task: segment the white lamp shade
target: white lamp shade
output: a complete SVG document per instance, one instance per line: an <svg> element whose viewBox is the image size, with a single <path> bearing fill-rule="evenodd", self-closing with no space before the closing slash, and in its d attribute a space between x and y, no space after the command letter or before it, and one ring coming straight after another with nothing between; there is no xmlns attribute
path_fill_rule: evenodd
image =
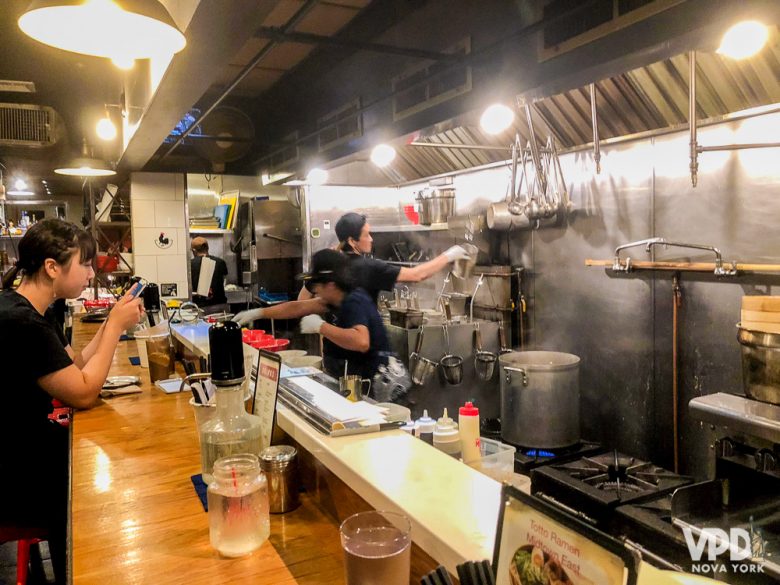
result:
<svg viewBox="0 0 780 585"><path fill-rule="evenodd" d="M186 39L176 26L168 12L158 0L34 0L17 22L23 32L42 43L68 51L101 57L127 59L140 59L179 52L186 44Z"/></svg>

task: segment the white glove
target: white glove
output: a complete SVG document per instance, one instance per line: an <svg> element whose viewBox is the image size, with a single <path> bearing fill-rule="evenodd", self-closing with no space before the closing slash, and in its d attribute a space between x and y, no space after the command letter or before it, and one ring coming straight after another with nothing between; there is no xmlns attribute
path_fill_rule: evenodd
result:
<svg viewBox="0 0 780 585"><path fill-rule="evenodd" d="M262 316L264 311L261 307L257 309L254 309L240 312L232 318L232 321L239 323L241 326L245 326L251 324L254 320L262 318Z"/></svg>
<svg viewBox="0 0 780 585"><path fill-rule="evenodd" d="M312 314L306 316L301 319L300 324L300 329L301 333L319 333L321 327L324 323L322 317L316 314Z"/></svg>
<svg viewBox="0 0 780 585"><path fill-rule="evenodd" d="M464 259L468 260L470 257L468 253L462 246L458 245L454 245L445 251L444 254L447 258L449 262L453 262L457 260Z"/></svg>

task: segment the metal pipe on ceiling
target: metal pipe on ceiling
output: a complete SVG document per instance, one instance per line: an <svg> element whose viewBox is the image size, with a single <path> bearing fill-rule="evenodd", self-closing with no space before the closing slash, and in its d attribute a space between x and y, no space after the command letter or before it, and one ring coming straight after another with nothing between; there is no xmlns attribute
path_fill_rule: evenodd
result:
<svg viewBox="0 0 780 585"><path fill-rule="evenodd" d="M462 59L458 55L375 43L369 43L344 39L333 37L293 31L285 31L277 27L261 27L254 36L271 40L278 43L291 42L314 45L325 45L353 49L357 51L365 51L396 55L429 60L455 62Z"/></svg>
<svg viewBox="0 0 780 585"><path fill-rule="evenodd" d="M238 75L203 114L187 128L166 153L161 156L160 161L164 160L175 151L197 126L202 123L243 80L268 54L277 44L275 41L271 41L257 53L255 57L244 67ZM319 0L308 0L285 24L282 30L288 32L298 24L310 11L313 7L317 5Z"/></svg>
<svg viewBox="0 0 780 585"><path fill-rule="evenodd" d="M599 133L597 110L597 99L595 82L589 85L590 91L592 126L593 134L594 161L596 165L596 173L600 175L601 167L601 159Z"/></svg>
<svg viewBox="0 0 780 585"><path fill-rule="evenodd" d="M689 119L690 139L689 143L690 153L690 168L691 182L693 187L697 187L698 161L697 126L696 115L696 51L690 51L689 56Z"/></svg>
<svg viewBox="0 0 780 585"><path fill-rule="evenodd" d="M427 147L445 149L459 149L476 150L499 151L503 151L508 152L512 150L512 147L494 146L471 144L456 144L413 141L408 146Z"/></svg>

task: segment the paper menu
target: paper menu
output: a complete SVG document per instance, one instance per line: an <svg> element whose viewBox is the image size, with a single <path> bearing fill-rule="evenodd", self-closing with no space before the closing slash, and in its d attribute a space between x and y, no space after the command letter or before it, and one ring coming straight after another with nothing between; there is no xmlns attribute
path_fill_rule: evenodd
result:
<svg viewBox="0 0 780 585"><path fill-rule="evenodd" d="M288 378L288 383L295 386L299 394L303 394L308 402L314 407L320 410L330 418L343 422L367 419L374 420L383 420L384 409L380 407L364 402L351 402L315 380L307 377Z"/></svg>

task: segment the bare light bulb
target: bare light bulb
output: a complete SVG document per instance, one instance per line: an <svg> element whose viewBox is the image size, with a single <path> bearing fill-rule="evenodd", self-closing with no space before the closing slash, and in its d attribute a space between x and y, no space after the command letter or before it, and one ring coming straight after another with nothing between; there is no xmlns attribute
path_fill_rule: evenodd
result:
<svg viewBox="0 0 780 585"><path fill-rule="evenodd" d="M15 181L14 185L15 189L19 191L23 191L27 189L27 185L25 181L23 179L19 178Z"/></svg>
<svg viewBox="0 0 780 585"><path fill-rule="evenodd" d="M380 144L375 146L370 155L371 161L380 168L388 166L396 157L396 151L392 146L385 144Z"/></svg>
<svg viewBox="0 0 780 585"><path fill-rule="evenodd" d="M485 132L492 135L496 135L508 129L514 121L514 113L511 108L503 104L493 104L485 110L480 119L480 126Z"/></svg>
<svg viewBox="0 0 780 585"><path fill-rule="evenodd" d="M738 60L747 58L752 56L759 52L765 45L769 37L769 28L757 21L742 21L729 28L724 35L717 53Z"/></svg>
<svg viewBox="0 0 780 585"><path fill-rule="evenodd" d="M99 120L96 126L96 133L99 138L106 141L110 141L116 138L117 134L117 130L115 126L109 118L106 117Z"/></svg>
<svg viewBox="0 0 780 585"><path fill-rule="evenodd" d="M315 185L319 185L323 184L327 181L328 177L328 171L318 168L313 168L308 172L307 176L307 180L310 184Z"/></svg>

